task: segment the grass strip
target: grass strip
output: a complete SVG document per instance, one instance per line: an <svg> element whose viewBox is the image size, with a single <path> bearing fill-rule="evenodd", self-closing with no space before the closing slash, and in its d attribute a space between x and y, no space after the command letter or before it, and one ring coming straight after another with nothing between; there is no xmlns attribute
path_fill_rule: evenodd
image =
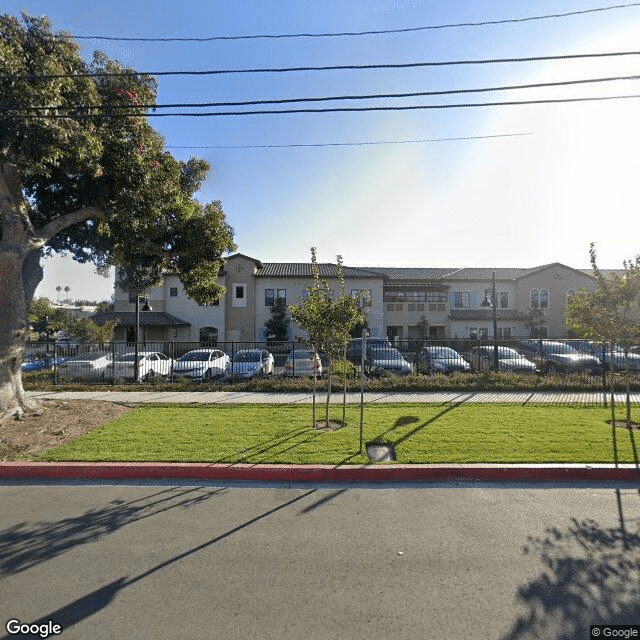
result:
<svg viewBox="0 0 640 640"><path fill-rule="evenodd" d="M368 462L365 450L359 454L359 405L347 406L347 425L332 432L311 427L311 407L307 405L216 405L159 406L146 404L58 448L34 458L41 461L142 461L289 464L359 464ZM534 405L445 403L440 405L426 404L368 405L365 411L364 441L394 444L398 463L614 463L609 409L599 407ZM615 428L618 462L635 463L634 432ZM338 421L342 419L342 407L333 407L331 418ZM324 418L320 408L317 419Z"/></svg>

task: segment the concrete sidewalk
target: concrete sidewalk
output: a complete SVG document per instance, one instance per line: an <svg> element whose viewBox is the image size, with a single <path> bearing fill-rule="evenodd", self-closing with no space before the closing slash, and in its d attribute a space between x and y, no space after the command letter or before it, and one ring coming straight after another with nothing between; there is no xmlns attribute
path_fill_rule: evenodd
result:
<svg viewBox="0 0 640 640"><path fill-rule="evenodd" d="M61 392L45 391L29 391L28 395L36 399L63 399L100 400L115 402L178 404L225 404L229 403L260 404L303 404L312 402L312 392L281 393L273 392L181 391L66 391ZM602 406L605 402L605 395L601 392L481 392L463 391L457 392L418 391L414 392L364 392L364 400L365 404L382 403L431 403L435 404L456 403L512 403L524 405L529 404L575 404L593 406ZM347 403L359 405L361 397L359 392L349 392L347 396ZM330 399L334 403L342 403L342 392L335 391ZM633 393L630 401L635 405L640 405L640 393ZM625 393L615 394L616 403L625 402ZM316 401L321 402L326 398L326 393L317 393Z"/></svg>

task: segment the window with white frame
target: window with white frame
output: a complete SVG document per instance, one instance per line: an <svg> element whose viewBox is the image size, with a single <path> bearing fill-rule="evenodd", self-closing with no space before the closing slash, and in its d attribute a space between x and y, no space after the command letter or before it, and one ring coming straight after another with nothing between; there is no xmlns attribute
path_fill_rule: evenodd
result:
<svg viewBox="0 0 640 640"><path fill-rule="evenodd" d="M546 289L532 289L530 292L530 308L535 309L549 309L549 291Z"/></svg>
<svg viewBox="0 0 640 640"><path fill-rule="evenodd" d="M265 289L265 306L274 306L274 289L272 288L267 288L269 289Z"/></svg>
<svg viewBox="0 0 640 640"><path fill-rule="evenodd" d="M470 302L471 296L470 292L454 292L454 308L470 308Z"/></svg>
<svg viewBox="0 0 640 640"><path fill-rule="evenodd" d="M234 283L232 286L232 291L233 295L232 300L232 306L236 308L242 308L247 306L246 291L246 284L240 283Z"/></svg>

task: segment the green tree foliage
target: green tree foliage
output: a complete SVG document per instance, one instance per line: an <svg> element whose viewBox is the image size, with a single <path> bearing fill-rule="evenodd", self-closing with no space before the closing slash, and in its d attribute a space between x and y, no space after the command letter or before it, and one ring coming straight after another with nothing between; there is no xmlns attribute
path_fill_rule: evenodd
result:
<svg viewBox="0 0 640 640"><path fill-rule="evenodd" d="M90 262L103 269L116 263L126 269L144 268L148 287L158 282L167 268L181 279L188 295L199 303L212 303L224 292L217 280L224 252L235 250L232 233L219 202L201 203L194 198L206 177L209 165L202 159L176 160L164 147L164 138L149 125L146 115L155 103L157 88L156 79L132 70L98 52L90 63L84 60L70 34L53 32L48 19L0 15L0 293L0 415L7 410L18 414L28 404L20 379L20 361L27 329L27 311L43 272L39 262L43 253L64 252L80 262Z"/></svg>
<svg viewBox="0 0 640 640"><path fill-rule="evenodd" d="M640 255L633 261L624 261L622 273L611 272L607 275L603 274L597 265L597 256L593 242L590 247L590 260L596 283L594 291L580 290L567 302L566 323L575 336L602 342L606 344L616 344L622 347L626 354L630 348L640 342ZM615 421L613 386L613 372L614 358L612 353L610 358L612 421ZM627 371L627 396L626 405L627 421L630 425L630 398Z"/></svg>
<svg viewBox="0 0 640 640"><path fill-rule="evenodd" d="M50 301L45 296L32 301L29 311L29 322L33 331L37 333L39 337L48 337L50 333L60 329L66 318L66 314L64 310L53 307Z"/></svg>
<svg viewBox="0 0 640 640"><path fill-rule="evenodd" d="M327 399L326 404L326 421L328 425L331 390L332 363L342 355L351 337L351 333L356 325L364 323L364 314L359 305L359 300L346 294L344 276L341 256L337 256L336 272L339 288L337 297L333 297L328 281L321 278L317 261L316 248L311 247L311 258L313 281L305 286L308 296L297 306L291 305L289 309L292 317L309 336L309 341L317 351L326 355L329 362ZM314 403L314 424L315 422L315 401Z"/></svg>
<svg viewBox="0 0 640 640"><path fill-rule="evenodd" d="M112 339L114 330L118 323L117 321L106 322L102 325L99 325L89 318L71 318L67 317L61 327L65 333L79 342L96 343L106 342Z"/></svg>
<svg viewBox="0 0 640 640"><path fill-rule="evenodd" d="M285 304L281 301L277 301L271 308L271 317L265 322L266 338L268 342L283 342L287 340L289 333L290 317Z"/></svg>

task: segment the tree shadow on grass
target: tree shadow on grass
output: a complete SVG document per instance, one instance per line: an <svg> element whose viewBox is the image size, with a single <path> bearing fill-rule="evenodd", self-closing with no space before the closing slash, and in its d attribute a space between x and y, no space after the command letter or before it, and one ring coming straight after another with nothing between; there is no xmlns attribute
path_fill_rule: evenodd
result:
<svg viewBox="0 0 640 640"><path fill-rule="evenodd" d="M205 491L201 486L193 488L170 488L128 502L121 499L115 500L103 507L91 510L81 515L67 518L54 522L20 523L0 532L0 576L18 573L56 557L76 547L90 542L94 542L126 525L163 513L172 509L192 507L214 496L224 493L228 490L218 488Z"/></svg>
<svg viewBox="0 0 640 640"><path fill-rule="evenodd" d="M620 527L605 528L594 520L573 520L564 531L556 527L547 528L545 537L530 537L522 553L538 557L542 566L540 575L518 589L517 600L527 608L527 613L520 616L503 640L525 640L537 638L552 638L558 640L582 640L590 637L590 624L640 624L640 519L627 526L622 513L619 489L617 499L620 521Z"/></svg>
<svg viewBox="0 0 640 640"><path fill-rule="evenodd" d="M402 427L419 422L418 418L414 416L401 416L395 421L394 425L376 436L371 442L383 442L391 444L395 447L402 443L429 426L451 411L465 404L471 398L473 394L468 394L461 399L451 403L447 403L444 409L437 414L394 440L389 434Z"/></svg>

